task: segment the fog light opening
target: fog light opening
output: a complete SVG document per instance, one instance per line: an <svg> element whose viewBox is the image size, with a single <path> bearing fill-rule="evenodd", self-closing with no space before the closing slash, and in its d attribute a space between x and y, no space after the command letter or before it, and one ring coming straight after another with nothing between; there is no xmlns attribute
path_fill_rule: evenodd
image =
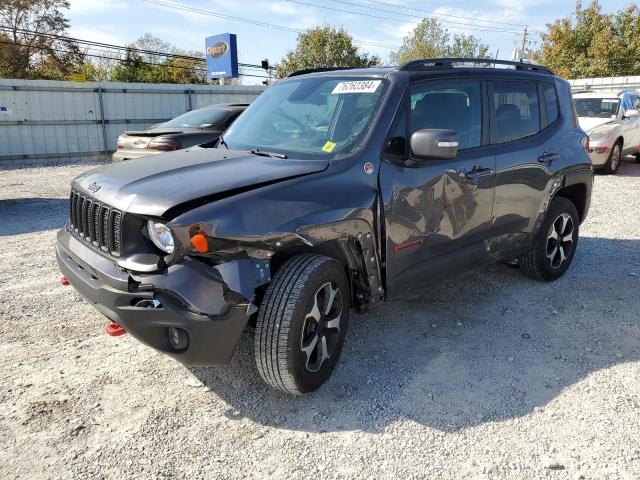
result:
<svg viewBox="0 0 640 480"><path fill-rule="evenodd" d="M172 348L177 351L181 351L185 350L188 346L189 342L189 338L187 332L181 328L169 327L168 330L168 337Z"/></svg>
<svg viewBox="0 0 640 480"><path fill-rule="evenodd" d="M135 307L140 308L148 308L155 309L162 308L162 306L159 300L155 299L144 299L135 303Z"/></svg>

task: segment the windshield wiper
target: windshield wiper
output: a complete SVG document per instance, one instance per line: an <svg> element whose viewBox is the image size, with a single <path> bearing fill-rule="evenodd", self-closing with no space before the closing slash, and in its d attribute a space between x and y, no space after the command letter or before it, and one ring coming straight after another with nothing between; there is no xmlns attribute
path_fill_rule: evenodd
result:
<svg viewBox="0 0 640 480"><path fill-rule="evenodd" d="M285 159L289 158L285 154L281 153L258 150L257 148L252 150L251 149L250 153L255 155L269 157L276 158Z"/></svg>
<svg viewBox="0 0 640 480"><path fill-rule="evenodd" d="M228 150L229 150L229 146L228 145L224 139L223 135L221 134L218 139L219 140L218 145L218 147L223 146Z"/></svg>

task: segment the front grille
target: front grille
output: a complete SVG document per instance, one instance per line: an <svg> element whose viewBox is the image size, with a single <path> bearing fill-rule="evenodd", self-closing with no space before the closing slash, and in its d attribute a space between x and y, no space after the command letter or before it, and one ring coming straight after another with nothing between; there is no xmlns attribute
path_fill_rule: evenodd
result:
<svg viewBox="0 0 640 480"><path fill-rule="evenodd" d="M122 238L121 234L122 214L119 210L103 204L88 196L72 190L70 197L70 209L69 230L76 237L113 256L120 256L122 252Z"/></svg>

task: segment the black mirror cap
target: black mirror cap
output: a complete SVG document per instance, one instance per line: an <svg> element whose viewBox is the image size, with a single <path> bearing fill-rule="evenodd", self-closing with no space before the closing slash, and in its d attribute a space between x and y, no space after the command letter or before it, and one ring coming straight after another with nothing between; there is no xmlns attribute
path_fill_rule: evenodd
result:
<svg viewBox="0 0 640 480"><path fill-rule="evenodd" d="M453 130L443 129L423 129L413 133L410 140L410 144L413 157L418 160L435 159L451 159L456 157L459 141L457 132Z"/></svg>

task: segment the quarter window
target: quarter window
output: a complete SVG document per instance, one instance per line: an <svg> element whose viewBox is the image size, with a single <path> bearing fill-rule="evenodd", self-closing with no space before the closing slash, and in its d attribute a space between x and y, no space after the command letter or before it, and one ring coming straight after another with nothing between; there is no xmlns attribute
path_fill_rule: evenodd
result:
<svg viewBox="0 0 640 480"><path fill-rule="evenodd" d="M407 110L405 102L391 129L386 145L385 150L386 153L391 155L405 157L407 153L406 119Z"/></svg>
<svg viewBox="0 0 640 480"><path fill-rule="evenodd" d="M536 86L532 83L508 81L494 81L493 86L494 105L496 117L496 139L497 143L507 142L536 134L540 129L540 116Z"/></svg>
<svg viewBox="0 0 640 480"><path fill-rule="evenodd" d="M412 89L410 98L409 137L413 132L423 129L449 129L457 132L459 139L459 150L481 146L482 120L481 93L480 82L469 80L427 84L418 86Z"/></svg>

